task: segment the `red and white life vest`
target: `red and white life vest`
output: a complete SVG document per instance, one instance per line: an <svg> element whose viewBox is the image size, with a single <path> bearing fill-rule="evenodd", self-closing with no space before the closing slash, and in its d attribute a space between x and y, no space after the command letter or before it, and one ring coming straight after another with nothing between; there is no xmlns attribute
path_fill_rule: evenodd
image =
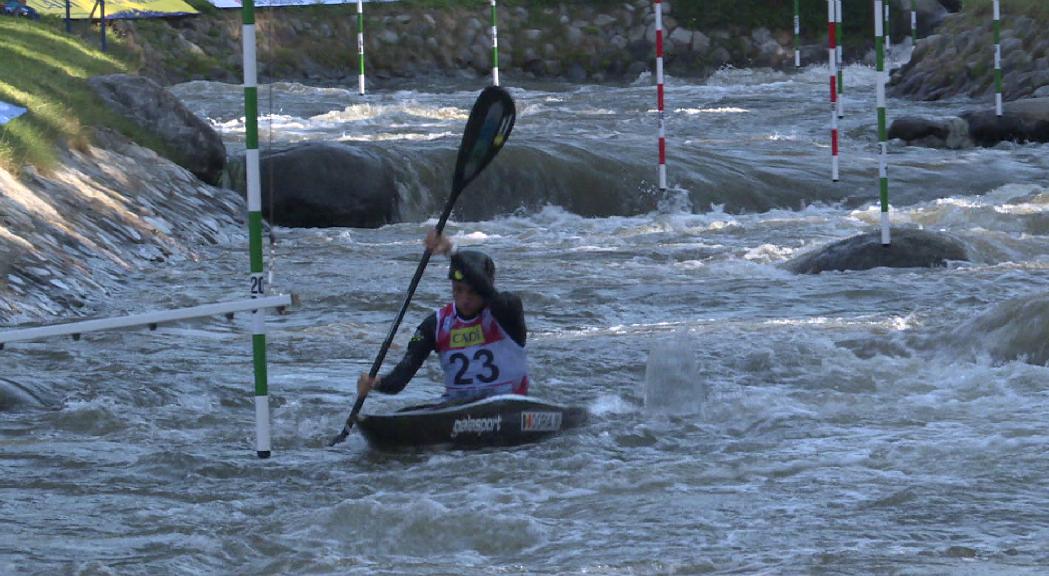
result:
<svg viewBox="0 0 1049 576"><path fill-rule="evenodd" d="M445 397L468 397L510 393L527 394L528 383L526 350L504 331L487 307L472 320L463 320L457 315L454 302L437 310L436 348L445 377Z"/></svg>

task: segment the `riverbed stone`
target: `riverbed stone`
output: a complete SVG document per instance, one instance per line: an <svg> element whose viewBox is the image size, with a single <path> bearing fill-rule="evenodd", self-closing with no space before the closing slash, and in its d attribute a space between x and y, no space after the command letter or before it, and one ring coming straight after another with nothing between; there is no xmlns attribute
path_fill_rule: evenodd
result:
<svg viewBox="0 0 1049 576"><path fill-rule="evenodd" d="M1025 142L1049 142L1049 98L1033 98L1005 103L1003 107L1003 117L998 117L993 109L966 112L961 115L969 124L971 136L976 144L983 146L992 146L1002 141Z"/></svg>
<svg viewBox="0 0 1049 576"><path fill-rule="evenodd" d="M951 261L968 261L967 250L961 241L947 234L933 232L915 228L900 227L892 230L891 243L888 247L881 244L881 231L874 231L834 242L798 256L785 263L785 268L798 274L818 274L825 271L860 271L880 267L903 268L922 268L946 266Z"/></svg>
<svg viewBox="0 0 1049 576"><path fill-rule="evenodd" d="M263 214L274 224L291 227L350 227L373 228L399 221L399 199L392 174L379 156L368 151L338 143L325 142L304 144L266 154L261 160Z"/></svg>

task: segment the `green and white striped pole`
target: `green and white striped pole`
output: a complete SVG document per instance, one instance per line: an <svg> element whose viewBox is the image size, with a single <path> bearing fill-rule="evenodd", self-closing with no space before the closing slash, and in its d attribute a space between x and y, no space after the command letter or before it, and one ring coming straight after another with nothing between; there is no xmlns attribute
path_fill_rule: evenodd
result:
<svg viewBox="0 0 1049 576"><path fill-rule="evenodd" d="M490 0L491 8L491 18L492 24L491 28L492 44L492 62L493 60L492 70L493 86L500 86L499 75L499 62L498 39L497 16L497 4L496 0Z"/></svg>
<svg viewBox="0 0 1049 576"><path fill-rule="evenodd" d="M1003 114L1003 92L1002 69L1001 36L1001 13L999 0L993 0L993 23L994 45L994 71L995 93L995 105L996 115L1000 118Z"/></svg>
<svg viewBox="0 0 1049 576"><path fill-rule="evenodd" d="M256 38L254 0L243 0L242 8L243 20L242 34L243 54L246 148L245 155L247 190L250 264L250 297L255 299L265 295L264 269L263 265L260 169L258 143L258 105L256 59ZM256 451L259 458L267 458L271 455L270 436L270 418L268 392L264 308L252 312L252 337L255 389L256 427Z"/></svg>
<svg viewBox="0 0 1049 576"><path fill-rule="evenodd" d="M839 118L844 118L843 100L844 90L844 74L843 47L842 43L843 39L843 25L842 0L835 0L836 42L837 74L838 93L837 96L837 113Z"/></svg>
<svg viewBox="0 0 1049 576"><path fill-rule="evenodd" d="M891 15L891 6L889 1L884 1L884 21L883 25L884 41L884 45L890 64L889 68L891 71L892 67L891 64L894 63L894 57L891 33L891 23L890 19Z"/></svg>
<svg viewBox="0 0 1049 576"><path fill-rule="evenodd" d="M801 64L800 45L801 47L800 30L800 0L794 0L794 15L793 19L794 41L794 60L796 68L800 68Z"/></svg>
<svg viewBox="0 0 1049 576"><path fill-rule="evenodd" d="M357 17L358 31L357 35L358 53L359 77L359 95L365 95L365 64L364 41L364 28L363 5L363 0L357 0Z"/></svg>
<svg viewBox="0 0 1049 576"><path fill-rule="evenodd" d="M881 215L881 244L887 246L891 244L887 166L887 154L888 144L887 140L886 85L887 75L885 71L885 41L883 13L883 0L874 0L875 42L876 55L877 87L877 115L879 146L879 176Z"/></svg>
<svg viewBox="0 0 1049 576"><path fill-rule="evenodd" d="M918 39L917 26L917 0L911 0L911 18L912 40L913 43L916 43Z"/></svg>

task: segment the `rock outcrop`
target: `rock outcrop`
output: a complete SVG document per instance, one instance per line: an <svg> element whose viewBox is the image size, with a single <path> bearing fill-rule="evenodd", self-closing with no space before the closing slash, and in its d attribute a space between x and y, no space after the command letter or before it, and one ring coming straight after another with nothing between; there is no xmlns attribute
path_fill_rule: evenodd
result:
<svg viewBox="0 0 1049 576"><path fill-rule="evenodd" d="M993 103L994 81L993 31L991 17L980 15L978 20L968 12L948 15L937 34L919 40L909 62L893 75L889 92L892 96L926 100L938 100L961 95L984 98ZM1044 35L1045 24L1027 15L1020 14L1007 16L1002 22L1001 40L1004 100L1008 101L1036 96L1049 95L1049 39Z"/></svg>
<svg viewBox="0 0 1049 576"><path fill-rule="evenodd" d="M1033 98L1004 103L1002 116L998 117L994 109L964 112L960 117L951 117L940 119L917 117L902 117L894 121L887 136L904 140L909 144L933 147L962 148L974 145L992 146L1005 141L1020 143L1037 142L1049 142L1049 98Z"/></svg>
<svg viewBox="0 0 1049 576"><path fill-rule="evenodd" d="M91 77L87 82L103 100L115 111L158 136L177 156L174 160L202 180L210 184L216 184L220 181L226 161L226 149L218 133L206 122L198 117L173 95L154 81L146 77L121 74Z"/></svg>
<svg viewBox="0 0 1049 576"><path fill-rule="evenodd" d="M262 211L264 217L273 224L290 227L347 227L374 228L400 221L399 198L392 171L379 156L363 148L329 142L303 144L286 149L264 152L260 160ZM243 174L241 158L231 163L231 174ZM241 191L245 190L244 182L235 180L234 186Z"/></svg>
<svg viewBox="0 0 1049 576"><path fill-rule="evenodd" d="M148 265L198 258L195 250L201 245L232 242L231 232L243 229L244 204L233 191L207 186L186 170L108 130L96 136L97 144L83 151L73 150L63 153L58 170L46 175L27 167L20 179L0 169L0 268L0 324L40 320L54 315L71 316L95 313L113 290L127 282L127 274Z"/></svg>

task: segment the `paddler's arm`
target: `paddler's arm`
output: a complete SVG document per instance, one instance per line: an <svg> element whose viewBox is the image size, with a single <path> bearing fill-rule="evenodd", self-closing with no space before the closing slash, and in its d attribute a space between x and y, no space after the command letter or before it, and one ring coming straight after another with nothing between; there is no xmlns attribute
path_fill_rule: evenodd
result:
<svg viewBox="0 0 1049 576"><path fill-rule="evenodd" d="M429 355L435 349L436 319L436 313L433 313L418 326L401 361L389 372L381 377L369 378L367 374L363 374L358 380L358 394L364 394L372 390L387 394L396 394L403 390L407 384L416 373Z"/></svg>

